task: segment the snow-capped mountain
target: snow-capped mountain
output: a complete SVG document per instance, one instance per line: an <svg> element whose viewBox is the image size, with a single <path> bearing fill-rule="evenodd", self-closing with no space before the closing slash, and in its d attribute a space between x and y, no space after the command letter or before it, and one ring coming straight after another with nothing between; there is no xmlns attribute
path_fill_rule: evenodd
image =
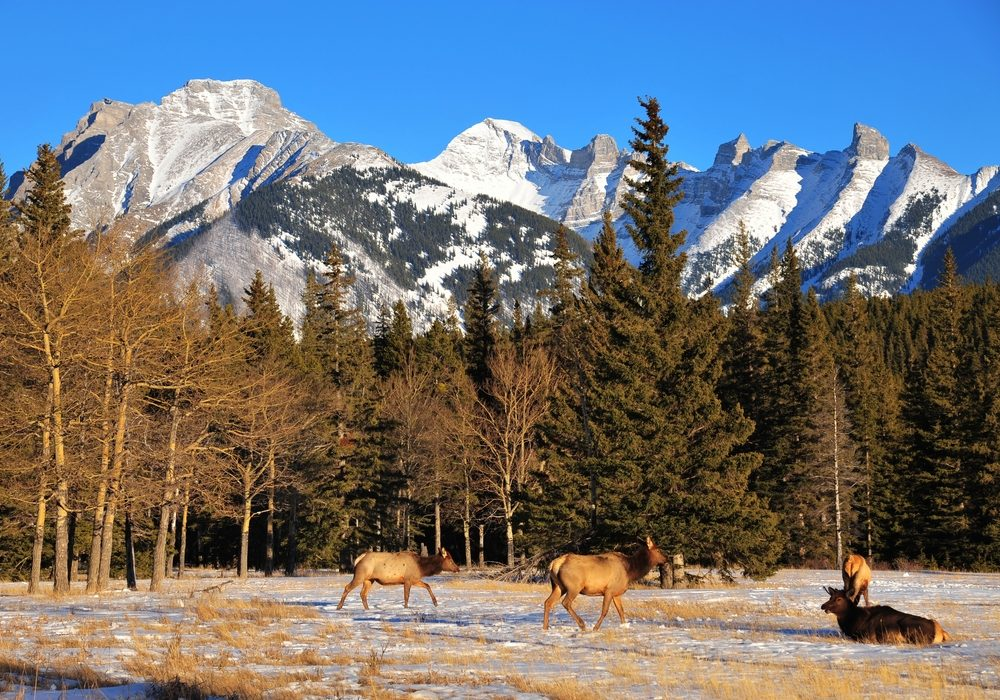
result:
<svg viewBox="0 0 1000 700"><path fill-rule="evenodd" d="M987 167L968 177L910 144L891 157L887 140L874 129L857 123L850 145L845 150L815 153L789 143L772 141L754 149L743 135L720 146L712 166L703 172L681 163L685 197L675 210L676 230L687 230L685 285L690 292L723 288L736 268L735 234L741 220L747 228L756 254L754 264L762 274L775 247L781 252L790 240L801 257L807 284L829 293L853 272L869 294L885 294L913 288L925 277L920 255L931 241L943 235L964 214L1000 187L997 167ZM596 136L587 147L574 151L559 147L550 137L541 138L517 122L488 119L459 134L435 159L412 167L456 187L511 201L566 223L592 238L603 208L611 208L623 223L619 206L632 153L619 149L609 135Z"/></svg>
<svg viewBox="0 0 1000 700"><path fill-rule="evenodd" d="M405 299L419 323L447 315L449 298L461 299L481 251L493 262L508 309L515 298L533 299L551 274L554 222L525 209L465 193L409 170L374 146L334 142L311 123L284 108L276 92L252 80L193 80L156 103L133 105L106 99L95 103L57 148L74 225L88 232L114 224L141 245L152 243L169 248L185 279L205 274L225 299L239 305L242 291L259 267L273 286L283 310L296 319L302 312L301 296L308 268L318 266L333 242L347 254L349 267L358 277L358 301L373 319L380 304ZM22 172L12 177L13 196L23 196L24 178ZM576 246L586 255L587 244L577 237Z"/></svg>
<svg viewBox="0 0 1000 700"><path fill-rule="evenodd" d="M255 269L265 271L286 313L298 318L307 269L317 267L332 243L340 244L358 281L358 300L374 318L379 304L405 299L419 325L447 313L449 300L462 301L472 269L482 252L494 264L508 310L516 298L529 305L551 277L553 232L559 221L593 239L603 210L610 207L625 227L619 204L627 186L632 155L604 134L571 151L513 121L488 119L459 134L436 159L407 167L374 146L334 142L311 123L284 108L276 92L254 81L193 80L156 103L133 105L106 99L95 103L57 148L75 226L90 231L113 225L133 237L137 245L155 244L169 249L186 279L205 274L228 300L238 302ZM789 143L772 141L754 149L743 135L720 146L712 166L703 172L681 163L685 197L675 211L677 228L687 230L685 284L692 294L711 288L724 292L736 265L735 235L742 220L751 236L757 272L763 277L772 251L793 242L802 260L806 284L831 294L852 272L869 295L906 291L934 278L946 245L955 247L962 273L1000 277L1000 168L992 166L964 176L911 144L892 156L886 139L871 127L856 125L849 147L819 154ZM24 173L11 177L13 196L23 196ZM587 242L576 236L573 244L588 258Z"/></svg>

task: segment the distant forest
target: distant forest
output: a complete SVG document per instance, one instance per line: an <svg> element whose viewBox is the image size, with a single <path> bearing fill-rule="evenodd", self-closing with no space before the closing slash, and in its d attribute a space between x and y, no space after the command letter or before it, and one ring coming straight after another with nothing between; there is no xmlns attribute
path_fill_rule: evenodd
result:
<svg viewBox="0 0 1000 700"><path fill-rule="evenodd" d="M993 282L962 283L952 251L943 251L935 288L893 298L865 299L848 279L842 298L821 304L814 293L802 294L802 270L793 247L772 257L766 294L755 295L750 240L742 226L735 237L740 267L726 310L712 293L692 299L682 290L682 234L671 233L680 177L667 158L666 127L656 99L647 99L635 128L636 178L623 204L640 264L627 261L608 213L587 268L562 227L552 232L555 276L531 310L515 306L511 323L500 319L495 270L484 257L468 276L458 316L438 320L417 335L402 301L381 309L372 332L356 306L341 250L322 250L324 263L306 282L302 328L294 329L259 271L244 292L242 314L192 287L179 294L168 263L151 245L137 250L110 231L85 237L71 228L58 162L49 146L40 146L27 197L0 212L0 451L0 572L63 592L77 576L98 592L119 576L149 578L153 590L191 566L235 567L238 574L346 567L361 551L448 547L458 563L515 562L562 552L623 548L650 535L662 549L727 575L767 576L780 566L837 566L846 552L860 552L878 564L996 570L1000 563L1000 289ZM254 208L237 213L254 221Z"/></svg>

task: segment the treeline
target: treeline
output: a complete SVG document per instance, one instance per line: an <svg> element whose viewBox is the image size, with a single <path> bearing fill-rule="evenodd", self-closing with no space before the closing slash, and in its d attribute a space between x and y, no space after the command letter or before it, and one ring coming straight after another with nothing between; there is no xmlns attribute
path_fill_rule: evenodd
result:
<svg viewBox="0 0 1000 700"><path fill-rule="evenodd" d="M671 233L680 178L669 162L659 104L649 98L635 128L636 178L624 202L640 264L627 261L608 214L586 270L563 228L554 233L555 280L530 312L514 306L512 323L503 323L494 271L482 256L466 285L461 326L457 312L416 334L403 302L381 310L371 330L357 307L345 260L335 248L306 284L304 319L297 335L259 271L244 293L242 314L176 284L156 254L124 247L111 232L86 238L71 230L56 161L46 146L30 171L31 192L4 217L0 274L1 379L7 400L0 408L3 491L0 564L8 575L28 578L34 591L51 572L57 590L65 590L78 567L94 591L127 568L131 553L152 588L191 565L236 566L238 572L346 565L365 549L435 549L445 543L460 562L505 561L556 550L624 547L641 536L722 572L764 577L780 565L836 565L848 549L887 563L910 561L932 566L995 569L1000 561L1000 410L1000 290L994 285L961 286L949 255L937 289L889 299L864 299L849 280L843 298L821 305L814 293L802 294L802 271L793 248L772 257L767 293L757 296L748 235L742 227L735 239L740 266L727 314L711 293L693 299L682 292L683 233Z"/></svg>

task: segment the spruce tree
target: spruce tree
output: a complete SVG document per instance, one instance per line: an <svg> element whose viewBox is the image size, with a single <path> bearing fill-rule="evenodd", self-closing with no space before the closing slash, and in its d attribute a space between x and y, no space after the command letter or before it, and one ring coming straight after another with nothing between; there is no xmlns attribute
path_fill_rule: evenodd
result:
<svg viewBox="0 0 1000 700"><path fill-rule="evenodd" d="M710 297L694 303L684 295L681 285L683 231L673 232L673 206L681 199L676 165L667 162L666 129L656 99L639 100L646 113L634 130L632 167L641 173L623 207L631 222L627 228L642 258L637 271L625 264L612 232L603 231L595 246L595 259L590 286L603 337L595 338L594 385L600 388L594 399L595 444L617 481L609 526L637 536L645 529L668 548L679 548L691 558L713 563L725 573L735 567L757 576L773 568L776 557L774 519L747 487L747 480L760 464L759 454L741 451L754 428L739 408L726 410L717 396L722 365L718 347L724 321L717 303Z"/></svg>
<svg viewBox="0 0 1000 700"><path fill-rule="evenodd" d="M497 299L497 289L492 269L486 259L485 254L481 254L468 290L468 295L464 310L465 334L465 357L470 377L481 393L490 380L489 362L495 350L498 340L497 318L499 310L499 303Z"/></svg>
<svg viewBox="0 0 1000 700"><path fill-rule="evenodd" d="M243 300L246 306L246 312L241 322L243 332L247 338L252 356L257 361L275 362L292 365L296 362L296 351L292 323L282 312L278 303L273 286L265 282L262 272L258 268L249 286L245 288Z"/></svg>
<svg viewBox="0 0 1000 700"><path fill-rule="evenodd" d="M967 485L964 471L959 389L960 320L965 306L965 297L956 273L954 257L948 250L938 285L931 295L927 354L909 378L907 420L909 426L911 502L914 508L914 520L909 524L911 556L942 566L956 566L960 561L962 544L967 541L972 524L966 507Z"/></svg>

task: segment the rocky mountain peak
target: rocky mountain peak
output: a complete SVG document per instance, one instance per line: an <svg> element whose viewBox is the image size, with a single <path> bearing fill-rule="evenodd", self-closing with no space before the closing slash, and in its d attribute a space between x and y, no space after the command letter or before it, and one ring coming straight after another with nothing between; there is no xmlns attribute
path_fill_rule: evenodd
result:
<svg viewBox="0 0 1000 700"><path fill-rule="evenodd" d="M740 133L736 139L722 144L718 150L713 165L717 166L721 165L726 166L740 165L745 154L752 150L749 142L744 134Z"/></svg>
<svg viewBox="0 0 1000 700"><path fill-rule="evenodd" d="M882 134L874 128L855 122L852 141L847 150L848 155L868 160L887 160L889 156L889 143Z"/></svg>

